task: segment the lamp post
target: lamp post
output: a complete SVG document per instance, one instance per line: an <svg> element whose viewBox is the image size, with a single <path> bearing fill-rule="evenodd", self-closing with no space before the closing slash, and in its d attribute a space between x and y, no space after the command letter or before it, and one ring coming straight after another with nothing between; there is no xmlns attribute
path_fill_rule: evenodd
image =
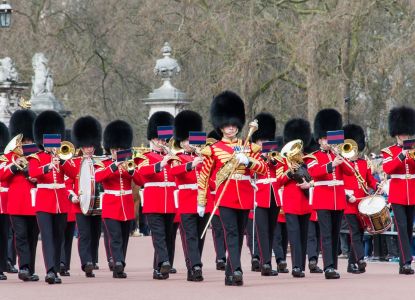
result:
<svg viewBox="0 0 415 300"><path fill-rule="evenodd" d="M0 5L0 28L6 28L10 27L11 22L12 8L10 4L5 0L3 0L1 4Z"/></svg>

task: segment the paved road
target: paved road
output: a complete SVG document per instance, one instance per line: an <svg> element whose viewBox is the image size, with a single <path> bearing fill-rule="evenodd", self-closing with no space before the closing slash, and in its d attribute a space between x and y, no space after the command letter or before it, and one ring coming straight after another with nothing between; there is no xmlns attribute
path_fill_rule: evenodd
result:
<svg viewBox="0 0 415 300"><path fill-rule="evenodd" d="M367 273L359 275L346 274L346 259L340 259L341 280L325 280L321 274L312 274L306 273L305 279L294 278L289 274L281 274L277 277L269 278L262 277L257 273L249 272L250 260L248 251L245 246L243 254L244 277L245 285L241 287L224 287L224 273L215 270L213 244L210 233L205 246L204 261L205 282L187 282L183 256L179 235L177 241L177 255L175 265L178 270L178 274L172 275L169 280L163 281L152 280L152 251L151 238L147 237L131 238L128 252L126 273L128 273L128 279L113 279L105 263L104 246L100 246L100 270L96 271L96 278L85 278L81 271L77 249L77 241L74 239L71 276L63 278L63 284L49 286L44 281L25 283L18 280L16 275L8 274L9 279L0 283L0 300L29 299L55 299L62 300L69 299L74 300L91 299L95 300L110 299L190 299L194 300L205 299L247 299L251 300L268 299L282 299L286 300L307 298L307 300L317 299L354 300L363 299L367 300L398 299L415 299L414 288L415 276L398 275L398 265L394 263L369 263ZM37 272L43 280L44 274L43 259L39 244Z"/></svg>

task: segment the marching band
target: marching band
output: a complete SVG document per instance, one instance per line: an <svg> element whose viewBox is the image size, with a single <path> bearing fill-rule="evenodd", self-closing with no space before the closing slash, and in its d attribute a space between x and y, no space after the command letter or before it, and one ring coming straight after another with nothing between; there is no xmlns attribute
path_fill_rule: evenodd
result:
<svg viewBox="0 0 415 300"><path fill-rule="evenodd" d="M245 234L251 251L252 269L264 276L276 276L280 273L288 273L286 258L288 242L290 247L293 277L305 278L307 258L309 273L322 273L326 279L339 279L338 249L341 224L344 220L349 228L351 247L346 272L354 274L366 273L363 239L365 233L378 234L388 230L392 223L390 208L393 212L400 250L399 274L413 275L411 251L415 203L415 109L405 106L391 108L388 121L390 135L397 143L381 150L385 179L380 182L373 176L370 162L362 154L366 146L364 129L356 124L343 125L341 113L334 109L323 109L318 112L313 123L313 132L307 119L293 118L285 124L282 137L284 146L277 142L275 116L265 112L259 114L249 123L246 137L240 135L246 122L244 102L235 92L225 91L213 98L210 109L210 121L214 129L206 136L201 115L191 110L183 110L175 117L164 111L156 112L150 117L147 130L148 147L132 147L134 129L126 121L118 120L109 123L103 131L98 120L90 116L83 116L76 120L71 131L72 142L66 140L64 119L55 111L45 111L37 115L29 110L18 110L11 117L9 128L0 122L0 272L0 280L7 280L9 225L13 228L18 262L18 278L23 281L39 281L35 265L37 243L40 232L46 273L45 280L48 284L61 284L60 276L69 276L71 242L76 223L81 269L87 278L95 278L94 270L98 269L98 249L102 230L109 265L113 278L126 279L126 256L129 238L136 212L133 196L133 185L139 186L142 212L150 228L154 250L153 279L165 280L176 271L173 267L176 232L179 227L187 272L187 281L203 282L203 249L207 229L211 227L216 255L216 269L225 272L225 286L240 286L244 284L241 254ZM321 250L323 269L317 266ZM276 268L271 267L274 252Z"/></svg>

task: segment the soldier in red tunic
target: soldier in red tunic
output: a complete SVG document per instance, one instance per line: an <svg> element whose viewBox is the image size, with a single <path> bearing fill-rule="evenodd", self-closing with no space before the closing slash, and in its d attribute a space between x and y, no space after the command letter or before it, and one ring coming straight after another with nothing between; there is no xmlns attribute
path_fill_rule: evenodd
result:
<svg viewBox="0 0 415 300"><path fill-rule="evenodd" d="M144 188L142 201L143 205L143 213L146 217L151 231L154 250L153 271L153 278L159 280L167 279L172 268L172 261L174 253L173 246L174 248L173 235L174 225L173 225L176 209L174 203L174 191L176 186L174 177L171 173L171 164L173 155L166 153L167 147L164 140L158 139L157 126L173 126L174 117L168 112L161 111L155 113L150 117L147 130L147 139L150 141L151 151L143 154L144 157L138 161L139 172L144 183Z"/></svg>
<svg viewBox="0 0 415 300"><path fill-rule="evenodd" d="M12 114L10 121L10 134L15 137L12 146L9 142L8 149L2 159L7 160L7 164L4 168L0 169L0 180L6 182L9 187L7 209L15 235L15 243L17 254L19 258L19 272L18 277L23 281L38 281L39 277L35 274L35 268L36 250L39 232L35 211L35 204L32 195L36 187L35 180L29 178L27 164L23 155L22 145L33 143L33 125L36 115L33 111L27 110L19 110Z"/></svg>
<svg viewBox="0 0 415 300"><path fill-rule="evenodd" d="M400 263L399 274L413 275L414 271L411 266L412 259L411 248L413 236L413 227L415 204L415 162L413 154L403 149L403 141L410 138L415 134L415 110L410 107L402 106L394 108L390 111L388 119L390 136L396 138L396 144L382 149L383 161L383 171L390 176L389 196L388 199L392 206L396 228L398 232L398 238L400 249Z"/></svg>
<svg viewBox="0 0 415 300"><path fill-rule="evenodd" d="M305 276L305 268L308 232L308 222L310 217L311 209L309 203L309 191L311 178L308 173L306 166L302 161L303 149L294 155L297 159L290 158L289 152L284 159L284 174L278 178L278 184L283 187L282 204L285 213L288 238L290 244L292 264L292 276L300 278ZM302 143L304 148L310 143L311 137L311 131L309 122L303 119L291 119L285 124L284 131L284 142L288 143L299 139Z"/></svg>
<svg viewBox="0 0 415 300"><path fill-rule="evenodd" d="M346 206L346 196L345 198L343 175L353 175L353 171L347 167L342 157L335 155L327 143L327 131L341 130L342 126L342 118L339 112L333 109L322 109L316 116L314 123L314 133L315 139L320 143L320 150L308 155L304 158L307 165L308 171L314 181L314 189L312 197L312 208L317 211L321 234L321 242L323 253L324 273L326 279L337 279L341 277L337 270L337 261L338 263L337 251L340 228L344 210Z"/></svg>
<svg viewBox="0 0 415 300"><path fill-rule="evenodd" d="M7 265L8 259L8 242L9 228L9 224L7 212L7 195L8 187L6 183L0 180L0 280L7 280L7 276L3 273L8 271ZM4 123L0 122L0 148L1 154L4 150L4 149L9 141L9 131L7 127ZM0 170L4 169L8 161L0 161Z"/></svg>
<svg viewBox="0 0 415 300"><path fill-rule="evenodd" d="M355 274L364 273L366 269L366 263L364 260L364 246L363 242L364 230L359 219L358 203L360 203L360 199L367 196L367 195L363 188L368 189L376 190L378 184L375 178L373 177L370 166L366 160L362 158L359 158L359 152L363 151L365 147L365 134L363 128L358 125L353 124L349 124L343 127L345 139L353 139L357 144L357 149L352 149L354 156L349 158L351 164L361 175L365 182L365 188L358 181L354 175L350 176L344 176L344 183L347 202L346 203L346 208L344 212L346 221L349 228L351 240L351 248L349 254L347 272Z"/></svg>
<svg viewBox="0 0 415 300"><path fill-rule="evenodd" d="M174 120L174 139L176 146L182 149L177 155L181 161L176 160L172 162L171 174L175 177L177 188L175 192L178 204L178 209L181 219L181 231L183 235L183 247L187 270L187 281L203 281L202 268L203 264L201 258L205 239L201 239L202 232L207 222L208 216L200 217L197 212L197 180L203 158L198 156L195 152L195 148L189 145L189 131L202 131L202 117L194 111L184 110L177 115Z"/></svg>
<svg viewBox="0 0 415 300"><path fill-rule="evenodd" d="M93 157L95 150L101 148L102 130L100 123L93 117L89 116L84 116L75 121L72 131L72 139L77 149L80 149L80 155L72 159L73 169L70 175L70 180L74 183L72 188L68 189L68 199L72 202L71 212L75 218L78 231L78 249L81 262L81 269L85 272L85 276L89 278L96 277L93 272L96 261L96 252L99 245L99 241L101 234L101 216L92 214L87 216L83 214L80 207L80 193L79 180L82 162L98 168L103 166L100 161ZM96 195L91 195L95 200ZM94 188L98 188L97 183Z"/></svg>
<svg viewBox="0 0 415 300"><path fill-rule="evenodd" d="M133 220L135 216L134 202L132 194L132 180L137 180L139 176L136 168L129 170L123 162L117 161L117 151L130 149L132 144L133 136L133 131L131 127L127 122L120 120L115 120L107 125L104 131L104 148L106 152L111 154L111 157L102 161L102 164L94 164L96 169L95 174L96 182L103 184L104 192L102 199L102 219L104 228L107 232L110 252L114 262L113 269L113 278L125 279L127 275L124 271L126 264L126 256L129 237Z"/></svg>
<svg viewBox="0 0 415 300"><path fill-rule="evenodd" d="M44 148L43 139L43 134L60 134L62 138L65 133L65 127L63 118L56 111L44 111L36 117L34 124L34 138L37 145L42 150L28 157L29 167L29 176L37 179L36 203L35 207L37 219L42 238L42 246L46 272L45 281L50 284L59 284L63 281L56 275L60 267L61 249L62 241L66 224L67 214L70 208L70 202L67 200L64 179L65 173L68 163L59 159L55 151L57 149Z"/></svg>
<svg viewBox="0 0 415 300"><path fill-rule="evenodd" d="M224 230L228 255L225 275L225 285L243 286L243 276L240 257L243 244L243 238L246 227L249 212L253 207L254 190L250 182L254 173L266 174L266 165L260 156L260 146L249 143L245 146L243 141L237 137L245 122L245 113L243 100L236 94L229 91L225 91L214 98L210 110L212 124L216 131L222 132L223 136L222 140L204 148L202 152L205 158L202 167L198 182L198 211L201 216L204 212L209 192L209 181L211 177L216 178L216 189L215 200L219 206L220 216ZM229 167L229 160L236 164L229 169L237 168L233 174L226 174L225 170ZM227 183L227 189L223 189ZM225 169L221 169L226 165Z"/></svg>
<svg viewBox="0 0 415 300"><path fill-rule="evenodd" d="M280 207L278 192L278 188L276 183L277 174L282 171L282 161L268 159L264 154L262 158L267 161L265 174L254 174L256 187L257 187L255 209L254 208L255 218L254 227L256 239L258 243L258 255L260 259L260 270L262 276L277 276L278 272L272 269L272 248L275 228ZM255 118L258 122L258 130L252 136L252 142L262 146L262 142L273 140L275 136L276 126L275 118L270 113L260 113Z"/></svg>

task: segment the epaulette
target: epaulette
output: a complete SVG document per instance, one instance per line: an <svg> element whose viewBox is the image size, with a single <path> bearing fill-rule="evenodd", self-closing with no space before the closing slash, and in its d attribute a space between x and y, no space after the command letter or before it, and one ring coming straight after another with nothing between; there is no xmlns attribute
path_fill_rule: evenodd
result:
<svg viewBox="0 0 415 300"><path fill-rule="evenodd" d="M381 149L381 152L385 152L387 154L391 156L393 156L393 155L390 149L389 148L388 146L387 148L385 148Z"/></svg>
<svg viewBox="0 0 415 300"><path fill-rule="evenodd" d="M210 157L212 155L212 151L211 146L207 146L205 147L201 150L201 154L204 156Z"/></svg>
<svg viewBox="0 0 415 300"><path fill-rule="evenodd" d="M209 146L214 144L219 141L213 138L207 138L206 141L206 146Z"/></svg>
<svg viewBox="0 0 415 300"><path fill-rule="evenodd" d="M9 161L5 155L1 155L0 157L0 161L3 162L8 162Z"/></svg>
<svg viewBox="0 0 415 300"><path fill-rule="evenodd" d="M27 158L32 158L36 159L40 161L40 159L37 153L35 153L28 155Z"/></svg>
<svg viewBox="0 0 415 300"><path fill-rule="evenodd" d="M97 167L105 168L105 167L104 163L100 160L94 160L94 165L99 166Z"/></svg>
<svg viewBox="0 0 415 300"><path fill-rule="evenodd" d="M251 149L253 153L257 153L257 152L261 151L262 147L259 145L255 143L251 143Z"/></svg>
<svg viewBox="0 0 415 300"><path fill-rule="evenodd" d="M317 152L318 151L315 151L311 153L303 156L303 159L308 158L308 159L317 160L317 157L313 154Z"/></svg>

